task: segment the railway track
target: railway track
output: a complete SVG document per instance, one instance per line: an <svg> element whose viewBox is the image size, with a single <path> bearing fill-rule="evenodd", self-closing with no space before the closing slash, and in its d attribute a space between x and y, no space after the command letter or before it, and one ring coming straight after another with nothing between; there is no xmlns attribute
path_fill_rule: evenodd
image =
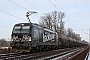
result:
<svg viewBox="0 0 90 60"><path fill-rule="evenodd" d="M63 53L57 53L53 55L48 56L40 58L37 59L40 60L55 60L59 59L60 60L64 60L68 59L68 58L76 53L80 52L80 51L85 49L83 48L77 48L75 49L74 49L62 52Z"/></svg>
<svg viewBox="0 0 90 60"><path fill-rule="evenodd" d="M50 59L48 60L52 59L50 60L58 59L63 60L64 58L64 60L68 58L71 58L69 57L76 53L80 52L80 51L85 49L87 47L80 48L82 47L78 48L72 48L62 49L50 51L42 52L38 53L34 53L22 54L11 53L7 54L0 54L0 60L43 60L47 59L45 60Z"/></svg>

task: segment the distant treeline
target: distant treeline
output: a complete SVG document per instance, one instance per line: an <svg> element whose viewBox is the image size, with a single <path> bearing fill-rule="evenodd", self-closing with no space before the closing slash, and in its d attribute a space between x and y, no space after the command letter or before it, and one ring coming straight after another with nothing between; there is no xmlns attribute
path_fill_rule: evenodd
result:
<svg viewBox="0 0 90 60"><path fill-rule="evenodd" d="M0 47L9 47L10 45L10 41L6 41L6 39L0 39Z"/></svg>

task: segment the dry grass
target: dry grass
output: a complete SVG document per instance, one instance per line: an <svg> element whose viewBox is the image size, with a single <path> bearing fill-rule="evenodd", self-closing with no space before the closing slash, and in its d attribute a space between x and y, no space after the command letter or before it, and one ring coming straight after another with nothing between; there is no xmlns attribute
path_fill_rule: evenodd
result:
<svg viewBox="0 0 90 60"><path fill-rule="evenodd" d="M15 50L11 49L0 49L0 54L4 54L11 53L15 53Z"/></svg>

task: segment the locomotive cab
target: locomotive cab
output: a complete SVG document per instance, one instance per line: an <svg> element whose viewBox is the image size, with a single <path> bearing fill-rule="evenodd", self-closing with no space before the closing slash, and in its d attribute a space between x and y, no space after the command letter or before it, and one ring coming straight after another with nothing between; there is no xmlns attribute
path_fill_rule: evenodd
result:
<svg viewBox="0 0 90 60"><path fill-rule="evenodd" d="M30 30L31 32L30 25L30 24L25 23L27 24L23 23L21 24L16 24L13 29L12 34L11 38L12 36L12 41L16 41L14 40L18 41L22 40L23 41L27 41L27 40L31 41L30 36L31 38Z"/></svg>
<svg viewBox="0 0 90 60"><path fill-rule="evenodd" d="M11 41L10 45L14 50L14 48L17 49L30 49L31 35L31 24L29 23L18 23L20 24L15 24L15 26L13 28L11 37L12 43Z"/></svg>

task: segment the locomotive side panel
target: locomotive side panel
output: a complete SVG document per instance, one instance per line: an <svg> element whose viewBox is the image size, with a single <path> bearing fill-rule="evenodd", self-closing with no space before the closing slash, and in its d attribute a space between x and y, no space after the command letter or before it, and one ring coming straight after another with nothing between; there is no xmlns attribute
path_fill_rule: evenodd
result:
<svg viewBox="0 0 90 60"><path fill-rule="evenodd" d="M43 36L43 41L44 45L57 45L57 39L58 41L57 37L57 34L54 32L44 29Z"/></svg>
<svg viewBox="0 0 90 60"><path fill-rule="evenodd" d="M50 30L46 28L43 28L39 26L35 25L33 25L32 32L32 47L36 46L37 45L58 45L58 38L57 35L58 37L57 33Z"/></svg>

